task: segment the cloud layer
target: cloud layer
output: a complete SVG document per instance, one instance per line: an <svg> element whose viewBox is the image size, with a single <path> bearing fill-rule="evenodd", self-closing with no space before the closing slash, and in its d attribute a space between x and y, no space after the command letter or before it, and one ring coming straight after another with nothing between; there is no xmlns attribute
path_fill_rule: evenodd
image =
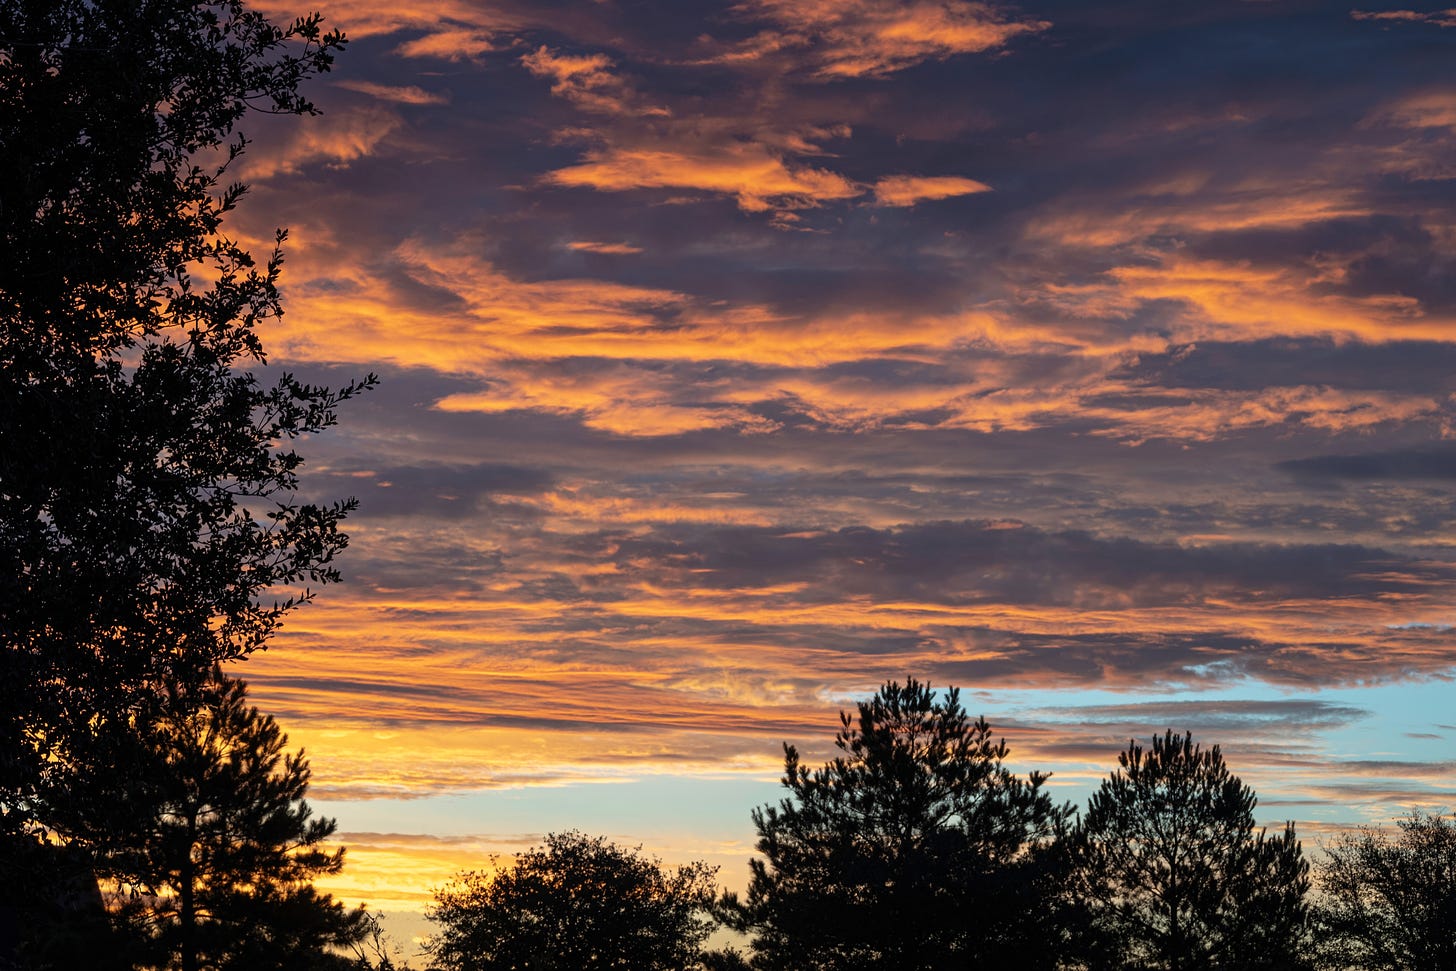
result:
<svg viewBox="0 0 1456 971"><path fill-rule="evenodd" d="M1381 807L1456 793L1451 762L1432 755L1454 729L1428 717L1350 748L1343 734L1387 717L1372 700L1456 675L1456 503L1448 488L1456 472L1456 86L1450 81L1450 11L1344 9L1293 0L1248 4L888 2L370 2L323 7L355 39L312 120L258 120L245 174L255 186L236 231L261 241L290 226L284 320L265 337L275 361L324 381L378 369L385 382L307 450L310 496L359 495L344 585L294 617L274 648L243 667L263 701L308 742L328 797L385 800L628 779L653 772L773 778L781 741L827 745L839 704L907 674L958 685L1002 718L1017 750L1083 782L1105 772L1127 735L1188 726L1237 750L1268 803L1325 826L1334 807ZM1066 704L1001 705L1016 692L1041 692Z"/></svg>

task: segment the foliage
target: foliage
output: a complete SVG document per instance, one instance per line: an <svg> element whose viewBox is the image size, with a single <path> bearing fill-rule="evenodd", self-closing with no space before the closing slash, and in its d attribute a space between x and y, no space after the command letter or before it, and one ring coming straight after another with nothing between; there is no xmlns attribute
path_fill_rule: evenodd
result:
<svg viewBox="0 0 1456 971"><path fill-rule="evenodd" d="M67 971L84 967L88 971L134 971L127 939L113 924L94 874L91 856L85 847L56 843L39 838L39 834L0 832L0 970Z"/></svg>
<svg viewBox="0 0 1456 971"><path fill-rule="evenodd" d="M31 793L67 767L54 757L57 744L76 748L98 718L116 718L161 681L204 680L214 663L260 648L288 609L311 596L304 584L335 580L332 560L346 541L337 526L352 504L308 505L294 499L300 460L290 443L333 424L336 406L373 379L331 391L284 375L270 386L245 368L265 361L257 328L280 314L278 249L261 267L221 226L245 190L222 180L246 143L233 129L249 106L285 113L311 112L298 85L329 66L344 38L324 32L316 15L280 29L236 0L0 0L0 822L15 831L35 824Z"/></svg>
<svg viewBox="0 0 1456 971"><path fill-rule="evenodd" d="M797 749L787 744L783 784L791 794L777 806L754 810L753 819L759 836L748 895L738 910L740 927L754 931L754 967L778 969L900 969L990 967L1013 958L1022 965L1051 961L1042 948L1047 939L1035 924L1045 916L1040 849L1069 810L1056 808L1042 789L1046 777L1035 772L1024 782L1005 768L1006 745L994 739L985 720L970 722L953 688L939 701L929 685L910 680L903 686L889 682L852 717L845 711L835 742L842 754L815 771L801 765Z"/></svg>
<svg viewBox="0 0 1456 971"><path fill-rule="evenodd" d="M124 720L99 725L84 762L73 763L76 792L62 792L54 805L43 804L56 836L74 845L92 848L95 871L111 889L121 915L143 941L141 964L158 968L263 969L342 969L356 966L335 953L364 940L370 929L367 913L349 910L311 886L316 877L339 872L345 851L323 847L336 828L331 819L314 818L304 798L311 773L304 752L286 753L287 738L273 719L247 704L245 683L219 677L201 686L167 685Z"/></svg>
<svg viewBox="0 0 1456 971"><path fill-rule="evenodd" d="M1326 849L1326 858L1317 868L1322 899L1321 918L1331 967L1388 971L1450 971L1456 967L1456 817L1426 814L1417 810L1398 821L1399 832L1393 841L1385 831L1363 827L1355 834L1346 834Z"/></svg>
<svg viewBox="0 0 1456 971"><path fill-rule="evenodd" d="M698 862L668 872L659 862L600 838L572 832L548 835L543 846L534 847L494 873L463 873L456 884L437 893L430 919L442 927L427 947L432 959L431 967L443 971L499 971L529 968L535 971L592 971L596 969L629 969L633 971L677 971L697 965L703 944L715 925L708 913L716 894L715 869Z"/></svg>
<svg viewBox="0 0 1456 971"><path fill-rule="evenodd" d="M1227 769L1218 746L1205 750L1193 743L1191 734L1176 736L1170 731L1145 750L1133 742L1119 757L1120 770L1104 781L1072 833L1073 878L1069 890L1087 909L1093 934L1082 942L1082 960L1087 966L1147 969L1238 969L1299 967L1307 919L1308 868L1291 824L1277 837L1254 831L1255 794Z"/></svg>

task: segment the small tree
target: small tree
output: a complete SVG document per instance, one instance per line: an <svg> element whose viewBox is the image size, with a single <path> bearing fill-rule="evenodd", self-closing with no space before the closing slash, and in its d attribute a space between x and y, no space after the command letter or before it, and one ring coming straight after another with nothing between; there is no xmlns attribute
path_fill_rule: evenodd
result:
<svg viewBox="0 0 1456 971"><path fill-rule="evenodd" d="M363 908L351 911L311 886L316 877L338 873L345 851L323 847L336 828L333 820L314 817L304 798L311 773L303 752L286 753L287 738L273 719L247 704L245 683L220 677L201 686L167 686L122 722L99 725L84 762L72 759L68 779L79 779L79 793L58 792L55 804L43 806L61 838L91 851L98 876L110 889L121 917L141 939L138 963L148 967L227 971L351 968L340 950L363 940L371 928Z"/></svg>
<svg viewBox="0 0 1456 971"><path fill-rule="evenodd" d="M1024 782L1005 768L1006 745L994 739L985 720L969 721L953 687L939 700L929 685L911 680L903 686L891 682L858 708L857 718L844 711L835 743L843 754L816 771L803 766L796 748L786 744L784 783L791 796L753 813L761 858L751 861L751 881L746 900L738 908L740 927L754 932L754 967L774 969L927 969L1049 964L1053 936L1037 925L1048 918L1039 850L1069 810L1056 808L1042 788L1046 777L1035 772Z"/></svg>
<svg viewBox="0 0 1456 971"><path fill-rule="evenodd" d="M1321 917L1331 967L1375 971L1453 971L1456 967L1456 818L1413 811L1398 822L1399 832L1393 841L1384 830L1362 827L1356 834L1346 834L1326 849L1326 859L1316 867L1322 896Z"/></svg>
<svg viewBox="0 0 1456 971"><path fill-rule="evenodd" d="M600 838L572 832L548 835L544 845L522 853L513 864L494 873L472 872L462 874L455 885L437 892L433 910L427 916L442 929L427 945L432 968L442 971L501 971L530 968L534 971L593 971L610 968L625 971L678 971L698 965L704 943L716 924L709 914L716 895L715 869L698 862L668 872L659 862Z"/></svg>
<svg viewBox="0 0 1456 971"><path fill-rule="evenodd" d="M1082 941L1080 963L1085 966L1174 971L1301 967L1307 916L1308 867L1291 823L1276 838L1254 828L1255 793L1228 771L1218 746L1207 750L1169 731L1145 750L1133 742L1119 757L1120 769L1102 783L1071 836L1070 849L1074 864L1069 891L1087 910L1092 934Z"/></svg>

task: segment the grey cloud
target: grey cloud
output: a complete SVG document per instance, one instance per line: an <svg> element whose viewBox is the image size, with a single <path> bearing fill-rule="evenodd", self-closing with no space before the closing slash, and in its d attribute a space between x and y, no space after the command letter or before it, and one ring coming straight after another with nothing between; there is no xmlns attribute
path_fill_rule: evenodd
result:
<svg viewBox="0 0 1456 971"><path fill-rule="evenodd" d="M482 501L496 494L538 494L550 488L554 480L550 473L541 469L507 464L483 463L464 466L439 465L389 466L365 470L373 474L367 476L347 475L315 476L313 481L331 488L351 484L360 501L357 517L425 516L449 519L469 517L480 513Z"/></svg>
<svg viewBox="0 0 1456 971"><path fill-rule="evenodd" d="M1299 478L1314 480L1343 480L1358 481L1381 480L1430 480L1443 481L1456 479L1456 448L1439 448L1375 451L1361 454L1327 455L1278 462L1278 468Z"/></svg>
<svg viewBox="0 0 1456 971"><path fill-rule="evenodd" d="M1214 341L1176 347L1162 353L1144 354L1115 373L1117 377L1163 387L1252 390L1301 384L1346 388L1441 394L1456 390L1456 346L1438 341L1395 341L1377 344L1358 342L1336 343L1327 339L1279 339L1234 343Z"/></svg>
<svg viewBox="0 0 1456 971"><path fill-rule="evenodd" d="M845 594L889 598L910 596L948 603L1010 602L1088 606L1127 601L1144 605L1198 602L1213 595L1256 601L1288 597L1354 596L1423 588L1427 583L1452 581L1453 569L1354 545L1275 545L1236 543L1191 547L1068 531L1050 532L1014 523L964 521L913 524L889 529L847 527L817 531L755 527L669 528L648 536L604 535L578 547L583 556L609 556L625 570L646 571L664 580L690 568L694 585L733 587L802 579L818 590L809 596L834 599Z"/></svg>

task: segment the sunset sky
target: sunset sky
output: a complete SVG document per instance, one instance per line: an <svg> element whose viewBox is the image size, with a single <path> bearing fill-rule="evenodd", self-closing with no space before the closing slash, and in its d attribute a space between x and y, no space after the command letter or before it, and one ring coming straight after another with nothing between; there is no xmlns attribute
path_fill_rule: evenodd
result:
<svg viewBox="0 0 1456 971"><path fill-rule="evenodd" d="M1081 803L1131 737L1190 728L1259 791L1261 821L1297 820L1308 849L1333 827L1456 805L1456 9L1376 3L889 0L327 0L318 9L353 39L334 70L310 90L324 114L308 120L250 118L253 145L236 174L254 187L231 226L250 240L289 227L284 321L265 335L272 365L332 384L375 370L383 381L305 449L309 497L359 496L342 583L296 614L269 650L234 668L313 760L315 808L336 818L352 862L333 890L397 914L417 913L449 875L568 828L603 834L675 862L707 859L730 887L746 884L753 806L775 799L784 740L823 759L844 706L908 675L952 686L1007 739L1015 768L1051 770L1058 797ZM257 3L278 20L309 11L294 0Z"/></svg>

